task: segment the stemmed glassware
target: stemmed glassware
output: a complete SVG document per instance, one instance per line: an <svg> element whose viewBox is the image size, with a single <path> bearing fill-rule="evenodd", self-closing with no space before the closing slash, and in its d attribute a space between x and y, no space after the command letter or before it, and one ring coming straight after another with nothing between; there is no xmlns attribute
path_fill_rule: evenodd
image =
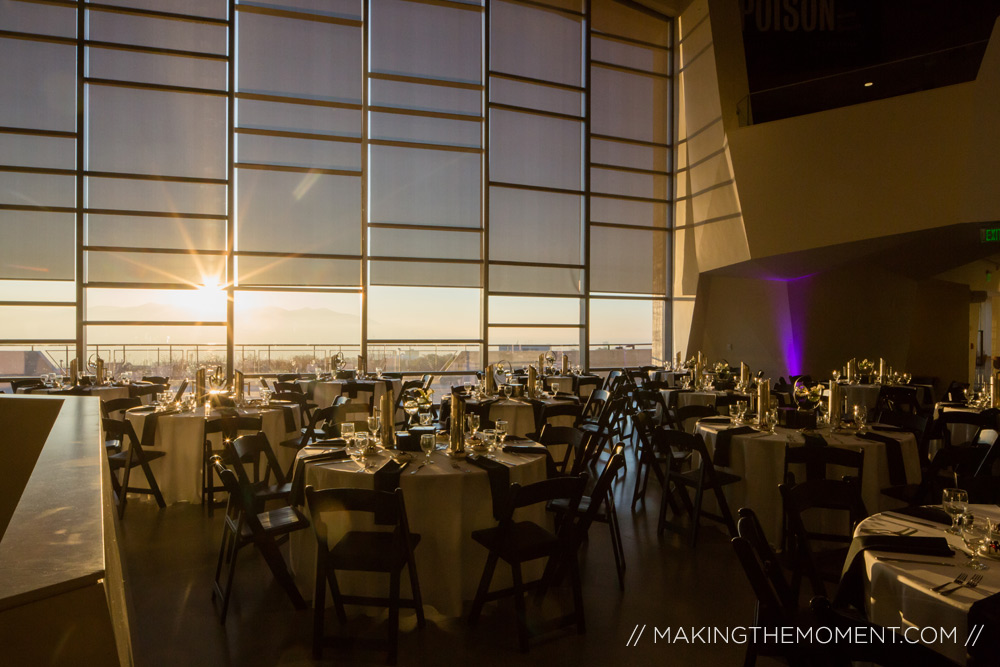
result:
<svg viewBox="0 0 1000 667"><path fill-rule="evenodd" d="M497 420L495 424L495 445L497 449L502 451L503 445L508 433L508 422L504 420Z"/></svg>
<svg viewBox="0 0 1000 667"><path fill-rule="evenodd" d="M834 369L831 373L831 378L832 378L834 382L838 382L841 374L839 370Z"/></svg>
<svg viewBox="0 0 1000 667"><path fill-rule="evenodd" d="M413 426L415 417L419 411L419 404L414 398L407 398L403 404L404 412L409 415L408 426Z"/></svg>
<svg viewBox="0 0 1000 667"><path fill-rule="evenodd" d="M467 423L469 430L471 434L470 438L474 440L478 431L480 427L480 416L477 414L468 414L467 417Z"/></svg>
<svg viewBox="0 0 1000 667"><path fill-rule="evenodd" d="M557 396L559 392L559 383L557 382L552 382L551 384L551 388L553 396Z"/></svg>
<svg viewBox="0 0 1000 667"><path fill-rule="evenodd" d="M734 404L735 412L736 422L742 424L746 415L748 407L747 401L739 400Z"/></svg>
<svg viewBox="0 0 1000 667"><path fill-rule="evenodd" d="M866 405L856 404L853 407L853 412L856 429L856 433L860 433L864 431L867 415L867 409Z"/></svg>
<svg viewBox="0 0 1000 667"><path fill-rule="evenodd" d="M965 565L971 569L980 570L988 569L987 565L978 560L979 549L985 544L988 537L989 528L985 520L976 520L975 516L970 513L961 518L961 535L964 542L971 553L970 561Z"/></svg>
<svg viewBox="0 0 1000 667"><path fill-rule="evenodd" d="M435 448L435 435L433 434L425 433L420 435L420 446L425 455L425 460L423 465L427 465L434 464L434 461L430 458Z"/></svg>
<svg viewBox="0 0 1000 667"><path fill-rule="evenodd" d="M508 384L503 384L503 391L504 395L508 400L511 398L513 389L512 385ZM478 415L477 418L478 420Z"/></svg>
<svg viewBox="0 0 1000 667"><path fill-rule="evenodd" d="M379 411L375 411L367 417L369 432L373 435L377 433L379 429L380 423Z"/></svg>
<svg viewBox="0 0 1000 667"><path fill-rule="evenodd" d="M356 435L355 424L352 422L345 422L340 425L340 436L348 441L348 446L352 445Z"/></svg>
<svg viewBox="0 0 1000 667"><path fill-rule="evenodd" d="M766 419L767 426L770 433L775 433L775 428L777 424L778 420L778 416L777 409L772 409L767 412Z"/></svg>
<svg viewBox="0 0 1000 667"><path fill-rule="evenodd" d="M952 518L952 526L945 531L954 535L961 535L961 529L959 523L962 516L966 513L968 506L968 494L966 490L955 488L948 488L943 490L942 499L942 506L945 512L949 514Z"/></svg>

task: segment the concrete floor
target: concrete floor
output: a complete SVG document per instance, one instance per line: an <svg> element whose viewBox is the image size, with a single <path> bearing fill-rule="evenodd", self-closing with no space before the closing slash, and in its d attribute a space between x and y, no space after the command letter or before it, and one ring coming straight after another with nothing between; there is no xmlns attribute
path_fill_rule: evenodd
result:
<svg viewBox="0 0 1000 667"><path fill-rule="evenodd" d="M512 601L488 604L478 626L472 630L463 619L441 617L428 607L427 627L417 631L413 611L402 611L399 665L441 665L474 661L478 667L497 665L608 665L623 659L631 665L742 665L745 647L737 644L676 643L654 642L654 629L713 626L723 628L753 624L753 595L725 534L707 521L694 550L682 538L668 532L657 538L655 527L660 488L651 481L648 509L629 510L635 464L629 451L629 474L616 485L628 568L625 592L618 589L607 526L594 523L582 554L587 632L581 636L571 630L542 637L526 655L517 650ZM224 512L217 510L212 518L200 505L177 504L160 511L154 503L130 500L121 534L133 603L133 633L136 664L140 667L159 665L240 665L384 664L384 652L326 649L322 662L311 660L311 610L295 610L252 546L241 551L227 625L221 626L210 595ZM384 612L370 610L371 616L351 620L348 631L374 637L384 637ZM647 626L636 647L627 645L637 627ZM326 614L329 634L338 630L334 615ZM529 602L529 619L539 610Z"/></svg>

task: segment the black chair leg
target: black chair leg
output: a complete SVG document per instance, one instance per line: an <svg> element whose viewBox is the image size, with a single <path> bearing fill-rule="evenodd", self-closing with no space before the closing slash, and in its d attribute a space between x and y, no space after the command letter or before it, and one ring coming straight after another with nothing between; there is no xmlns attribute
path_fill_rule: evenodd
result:
<svg viewBox="0 0 1000 667"><path fill-rule="evenodd" d="M257 545L258 549L270 568L275 578L285 591L297 609L303 609L307 606L287 568L284 560L276 545L264 542Z"/></svg>
<svg viewBox="0 0 1000 667"><path fill-rule="evenodd" d="M519 649L523 652L527 652L529 648L529 640L526 615L526 607L524 595L524 588L520 563L511 563L513 585L514 603L517 620L517 626L519 645Z"/></svg>
<svg viewBox="0 0 1000 667"><path fill-rule="evenodd" d="M324 642L325 630L325 598L327 582L325 565L320 560L324 555L321 550L317 555L317 568L313 602L314 606L313 615L313 658L317 660L321 659Z"/></svg>
<svg viewBox="0 0 1000 667"><path fill-rule="evenodd" d="M390 575L390 594L388 624L388 651L387 664L393 665L397 662L398 642L399 610L400 586L400 570L394 570Z"/></svg>
<svg viewBox="0 0 1000 667"><path fill-rule="evenodd" d="M582 587L578 561L574 559L570 567L571 582L573 590L574 607L577 629L578 634L584 634L586 630L584 613Z"/></svg>
<svg viewBox="0 0 1000 667"><path fill-rule="evenodd" d="M338 622L342 625L347 624L347 616L342 597L336 577L335 571L331 569L328 573L327 578L327 582L330 588L335 610L337 614Z"/></svg>
<svg viewBox="0 0 1000 667"><path fill-rule="evenodd" d="M691 519L692 520L691 531L690 544L692 548L696 546L697 539L700 526L701 511L704 493L703 487L700 484L696 490L694 505L694 512Z"/></svg>
<svg viewBox="0 0 1000 667"><path fill-rule="evenodd" d="M421 628L425 627L425 619L420 589L414 560L412 558L407 561L408 573L411 584L411 592L417 618L417 627Z"/></svg>
<svg viewBox="0 0 1000 667"><path fill-rule="evenodd" d="M489 554L487 562L484 568L474 601L469 616L469 623L475 625L479 619L489 591L489 587L498 561L498 555L491 551Z"/></svg>

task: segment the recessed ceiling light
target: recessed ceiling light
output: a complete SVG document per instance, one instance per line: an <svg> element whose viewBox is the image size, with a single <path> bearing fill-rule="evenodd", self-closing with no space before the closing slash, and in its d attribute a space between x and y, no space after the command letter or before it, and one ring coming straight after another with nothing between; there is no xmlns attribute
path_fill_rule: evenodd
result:
<svg viewBox="0 0 1000 667"><path fill-rule="evenodd" d="M865 84L864 82L864 87L871 87L873 86L873 82L866 82Z"/></svg>

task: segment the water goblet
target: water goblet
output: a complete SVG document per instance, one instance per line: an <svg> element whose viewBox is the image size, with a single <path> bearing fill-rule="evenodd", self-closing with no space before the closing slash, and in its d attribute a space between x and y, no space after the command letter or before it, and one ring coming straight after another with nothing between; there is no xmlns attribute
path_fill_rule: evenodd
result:
<svg viewBox="0 0 1000 667"><path fill-rule="evenodd" d="M552 382L551 384L551 388L553 396L557 396L559 392L559 383L557 382Z"/></svg>
<svg viewBox="0 0 1000 667"><path fill-rule="evenodd" d="M766 421L769 432L773 434L778 421L778 416L777 409L772 409L767 412Z"/></svg>
<svg viewBox="0 0 1000 667"><path fill-rule="evenodd" d="M354 441L356 434L355 424L352 422L345 422L340 425L340 436L350 443Z"/></svg>
<svg viewBox="0 0 1000 667"><path fill-rule="evenodd" d="M490 459L496 459L496 434L495 429L486 428L480 431L481 442L477 448L481 450L485 449L487 453L486 457Z"/></svg>
<svg viewBox="0 0 1000 667"><path fill-rule="evenodd" d="M988 537L988 526L984 520L976 520L975 516L971 514L966 514L961 521L961 535L964 542L971 553L970 561L965 566L975 570L983 570L988 569L987 565L978 560L979 549L984 545Z"/></svg>
<svg viewBox="0 0 1000 667"><path fill-rule="evenodd" d="M503 391L505 396L508 400L512 397L513 387L509 384L505 384L503 387Z"/></svg>
<svg viewBox="0 0 1000 667"><path fill-rule="evenodd" d="M373 434L377 433L380 425L380 414L376 411L367 417L369 432Z"/></svg>
<svg viewBox="0 0 1000 667"><path fill-rule="evenodd" d="M434 464L434 460L431 460L431 456L435 448L435 434L422 434L420 437L420 446L425 455L424 465Z"/></svg>
<svg viewBox="0 0 1000 667"><path fill-rule="evenodd" d="M505 420L497 420L495 424L495 445L496 449L502 450L505 441L508 434L508 422Z"/></svg>
<svg viewBox="0 0 1000 667"><path fill-rule="evenodd" d="M856 429L856 433L860 433L864 431L867 414L867 409L866 405L856 404L853 407L853 412Z"/></svg>
<svg viewBox="0 0 1000 667"><path fill-rule="evenodd" d="M471 434L470 438L474 440L478 431L480 427L480 416L477 414L471 414L467 416L467 425Z"/></svg>
<svg viewBox="0 0 1000 667"><path fill-rule="evenodd" d="M961 529L959 523L962 516L966 513L968 505L968 494L966 490L955 488L948 488L943 490L942 497L942 506L945 512L949 514L952 518L952 526L945 531L954 535L961 535Z"/></svg>

